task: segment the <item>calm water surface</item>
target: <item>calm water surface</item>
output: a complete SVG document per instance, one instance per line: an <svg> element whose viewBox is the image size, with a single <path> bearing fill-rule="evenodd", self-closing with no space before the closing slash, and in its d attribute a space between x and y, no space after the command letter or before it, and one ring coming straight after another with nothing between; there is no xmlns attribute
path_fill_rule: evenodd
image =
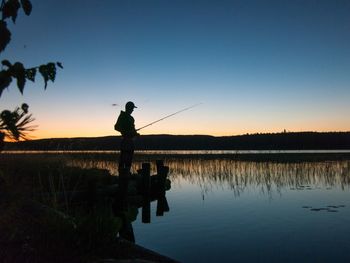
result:
<svg viewBox="0 0 350 263"><path fill-rule="evenodd" d="M291 163L237 161L226 159L173 159L166 160L166 164L170 167L171 190L167 191L167 199L171 210L160 217L156 217L156 202L152 203L152 224L142 224L140 215L133 225L137 243L183 262L350 262L350 161L335 161ZM109 169L112 174L116 174L116 163L110 160L89 161L82 159L73 163L83 167L96 167ZM135 163L134 170L139 167L141 163Z"/></svg>

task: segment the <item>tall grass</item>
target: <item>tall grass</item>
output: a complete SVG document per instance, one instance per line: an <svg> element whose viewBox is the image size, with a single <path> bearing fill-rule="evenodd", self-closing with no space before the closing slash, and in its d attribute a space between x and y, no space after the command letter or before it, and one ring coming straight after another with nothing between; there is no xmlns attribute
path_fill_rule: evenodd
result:
<svg viewBox="0 0 350 263"><path fill-rule="evenodd" d="M100 186L113 183L113 179L106 170L96 169L84 169L66 166L67 159L62 155L58 156L14 155L6 155L0 154L0 208L2 212L0 216L0 258L5 262L86 262L89 252L110 244L114 241L121 226L121 219L114 216L111 210L111 200L106 200L103 205L97 207L89 203L89 196L82 201L75 198L77 192L85 191L91 189L91 185Z"/></svg>

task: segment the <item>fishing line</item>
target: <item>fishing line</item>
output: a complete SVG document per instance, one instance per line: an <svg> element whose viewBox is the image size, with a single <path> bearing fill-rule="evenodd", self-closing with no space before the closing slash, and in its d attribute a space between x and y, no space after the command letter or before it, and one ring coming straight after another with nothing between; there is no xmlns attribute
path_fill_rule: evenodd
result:
<svg viewBox="0 0 350 263"><path fill-rule="evenodd" d="M168 115L160 119L159 119L137 129L136 131L138 131L142 129L152 125L163 120L173 116L177 114L188 110L198 106L204 103L198 103L196 104L195 104L191 106L187 107L176 112Z"/></svg>

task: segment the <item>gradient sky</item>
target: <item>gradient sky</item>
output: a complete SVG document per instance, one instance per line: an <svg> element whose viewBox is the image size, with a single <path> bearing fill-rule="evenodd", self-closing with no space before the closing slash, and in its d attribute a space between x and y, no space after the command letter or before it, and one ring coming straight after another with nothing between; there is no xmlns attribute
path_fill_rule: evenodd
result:
<svg viewBox="0 0 350 263"><path fill-rule="evenodd" d="M117 135L113 128L116 118L127 101L132 100L138 107L133 113L138 127L194 104L202 102L199 106L142 130L141 134L192 134L233 135L246 133L292 131L350 131L350 1L283 0L269 1L189 1L141 0L137 1L99 0L32 0L34 12L28 17L21 13L12 29L12 41L0 58L23 62L27 68L51 61L61 61L65 68L58 71L55 83L49 83L47 91L39 75L35 84L28 83L22 96L14 84L0 97L1 109L12 109L24 102L28 103L39 127L33 135L37 138Z"/></svg>

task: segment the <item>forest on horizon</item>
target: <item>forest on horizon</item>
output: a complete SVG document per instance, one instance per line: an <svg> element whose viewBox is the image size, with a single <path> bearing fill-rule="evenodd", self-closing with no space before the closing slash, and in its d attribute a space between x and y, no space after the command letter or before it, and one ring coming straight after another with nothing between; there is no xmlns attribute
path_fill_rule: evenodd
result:
<svg viewBox="0 0 350 263"><path fill-rule="evenodd" d="M143 135L135 139L135 146L136 150L345 150L350 149L350 132L284 132L282 133L264 133L217 137L208 135ZM107 136L105 137L59 138L32 140L17 142L6 142L4 150L103 150L119 150L121 136Z"/></svg>

